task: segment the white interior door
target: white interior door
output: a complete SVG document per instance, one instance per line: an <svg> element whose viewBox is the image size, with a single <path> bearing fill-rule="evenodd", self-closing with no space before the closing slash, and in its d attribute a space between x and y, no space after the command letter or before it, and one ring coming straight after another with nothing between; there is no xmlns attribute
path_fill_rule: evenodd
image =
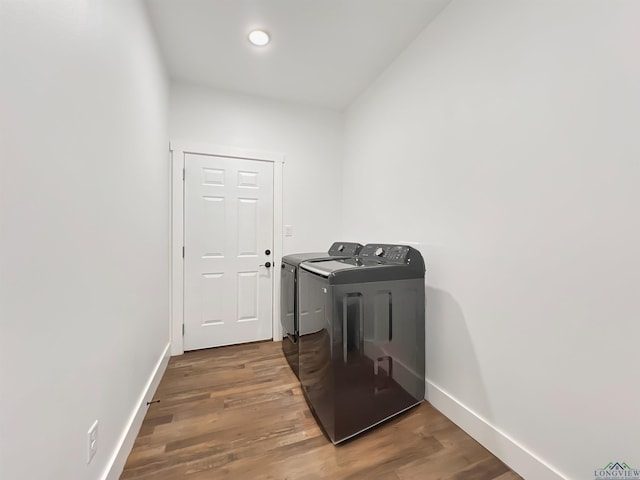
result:
<svg viewBox="0 0 640 480"><path fill-rule="evenodd" d="M269 162L196 154L185 154L184 227L184 350L191 350L268 339L272 338L273 244L273 164Z"/></svg>

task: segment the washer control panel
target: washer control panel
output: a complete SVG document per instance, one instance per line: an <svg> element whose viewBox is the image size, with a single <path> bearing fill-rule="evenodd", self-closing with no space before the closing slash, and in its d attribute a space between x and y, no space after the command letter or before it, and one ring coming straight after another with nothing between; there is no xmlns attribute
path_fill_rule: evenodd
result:
<svg viewBox="0 0 640 480"><path fill-rule="evenodd" d="M364 246L358 255L364 259L378 259L385 263L407 263L410 247L402 245L378 244L369 244Z"/></svg>

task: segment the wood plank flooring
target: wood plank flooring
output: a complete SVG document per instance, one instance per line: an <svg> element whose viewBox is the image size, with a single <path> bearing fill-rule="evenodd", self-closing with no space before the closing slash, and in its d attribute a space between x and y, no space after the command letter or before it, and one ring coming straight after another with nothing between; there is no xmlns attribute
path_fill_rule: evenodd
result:
<svg viewBox="0 0 640 480"><path fill-rule="evenodd" d="M320 479L413 480L516 480L521 478L485 449L426 402L395 418L337 447L330 443L317 425L305 401L296 378L283 358L280 342L263 342L190 352L171 359L155 397L159 401L150 407L120 479L187 480L215 479L312 480Z"/></svg>

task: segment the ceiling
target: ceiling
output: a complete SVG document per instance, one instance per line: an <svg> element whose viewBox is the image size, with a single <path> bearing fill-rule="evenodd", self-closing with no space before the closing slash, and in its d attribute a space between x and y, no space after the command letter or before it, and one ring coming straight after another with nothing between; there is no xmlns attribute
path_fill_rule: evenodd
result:
<svg viewBox="0 0 640 480"><path fill-rule="evenodd" d="M341 110L348 106L359 93L391 63L451 0L146 0L148 12L170 75L173 79L215 88L276 99L320 106ZM266 29L271 35L272 41L265 47L254 47L247 42L247 34L254 28Z"/></svg>

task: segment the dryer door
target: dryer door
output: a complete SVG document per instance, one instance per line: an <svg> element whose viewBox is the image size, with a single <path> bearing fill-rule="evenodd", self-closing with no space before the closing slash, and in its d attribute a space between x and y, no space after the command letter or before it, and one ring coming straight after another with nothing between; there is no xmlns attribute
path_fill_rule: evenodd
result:
<svg viewBox="0 0 640 480"><path fill-rule="evenodd" d="M289 337L291 341L296 341L297 328L296 313L296 267L287 263L281 263L281 314L280 318L284 337Z"/></svg>
<svg viewBox="0 0 640 480"><path fill-rule="evenodd" d="M282 350L285 357L295 375L299 376L298 367L298 337L297 332L298 328L297 313L297 268L290 264L283 262L281 265L281 288L280 319L283 330Z"/></svg>

